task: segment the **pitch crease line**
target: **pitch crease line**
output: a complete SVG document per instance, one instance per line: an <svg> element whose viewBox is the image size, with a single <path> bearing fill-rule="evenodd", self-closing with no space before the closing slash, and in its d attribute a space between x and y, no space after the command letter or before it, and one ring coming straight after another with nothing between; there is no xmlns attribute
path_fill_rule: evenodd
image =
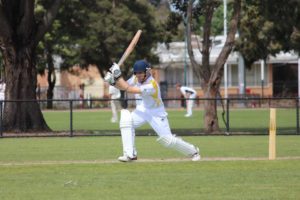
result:
<svg viewBox="0 0 300 200"><path fill-rule="evenodd" d="M71 161L65 160L63 161L40 161L32 162L28 161L22 162L0 162L0 166L27 166L46 165L57 165L78 164L109 164L120 163L119 161L115 160L75 160ZM268 160L268 158L266 157L205 157L207 158L203 158L198 162L213 161L251 161ZM176 162L193 162L186 158L185 159L179 158L173 158L171 159L140 159L136 161L131 162L134 163L166 163L171 162L169 163ZM300 156L294 156L290 157L279 157L275 159L277 160L300 160Z"/></svg>

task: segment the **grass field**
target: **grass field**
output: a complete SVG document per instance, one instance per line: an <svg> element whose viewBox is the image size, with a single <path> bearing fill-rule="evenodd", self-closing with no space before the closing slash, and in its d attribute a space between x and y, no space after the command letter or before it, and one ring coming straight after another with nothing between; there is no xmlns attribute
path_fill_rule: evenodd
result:
<svg viewBox="0 0 300 200"><path fill-rule="evenodd" d="M269 109L235 109L230 111L229 115L230 119L230 131L237 132L249 131L255 133L266 134L268 133L269 119ZM119 125L110 123L111 114L111 110L78 110L73 112L73 129L76 131L92 131L96 133L106 131L119 131ZM181 109L179 110L168 110L168 116L171 128L175 132L182 132L186 130L196 132L203 132L203 110L195 110L192 118L184 118L185 110ZM277 128L280 134L289 133L296 134L296 112L292 109L277 109ZM44 114L46 121L51 128L56 131L70 131L70 113L66 111L45 111ZM225 132L225 126L222 120L221 111L219 114L219 124L221 129ZM147 124L138 130L149 130L150 128Z"/></svg>
<svg viewBox="0 0 300 200"><path fill-rule="evenodd" d="M25 200L29 199L58 200L92 200L105 199L109 200L120 199L164 199L168 200L191 199L238 199L300 199L300 136L277 136L277 160L271 161L267 160L268 154L268 136L187 136L183 138L201 147L202 161L192 162L175 152L164 148L155 141L157 137L149 136L143 136L137 137L137 146L139 153L139 161L132 163L120 163L115 160L121 154L121 144L120 137L111 137L39 138L10 138L0 139L0 200Z"/></svg>

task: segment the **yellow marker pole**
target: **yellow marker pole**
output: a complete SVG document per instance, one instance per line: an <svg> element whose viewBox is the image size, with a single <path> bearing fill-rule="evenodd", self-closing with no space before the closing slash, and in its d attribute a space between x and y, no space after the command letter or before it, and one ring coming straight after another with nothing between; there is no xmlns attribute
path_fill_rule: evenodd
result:
<svg viewBox="0 0 300 200"><path fill-rule="evenodd" d="M270 111L270 117L269 134L269 160L275 160L276 158L276 110L275 108L271 108Z"/></svg>

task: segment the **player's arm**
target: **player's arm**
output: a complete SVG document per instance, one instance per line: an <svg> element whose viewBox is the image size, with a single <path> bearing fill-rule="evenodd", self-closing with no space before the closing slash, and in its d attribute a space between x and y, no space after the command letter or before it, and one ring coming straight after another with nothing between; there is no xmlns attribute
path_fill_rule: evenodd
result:
<svg viewBox="0 0 300 200"><path fill-rule="evenodd" d="M129 93L133 93L137 94L142 92L140 88L132 86L131 86L123 79L120 68L115 62L106 74L104 78L105 81L121 90L125 91Z"/></svg>
<svg viewBox="0 0 300 200"><path fill-rule="evenodd" d="M132 93L137 94L142 93L142 90L138 87L131 86L122 78L124 77L120 77L116 80L113 76L111 72L107 72L104 79L105 79L105 81L119 89L125 91L129 93Z"/></svg>
<svg viewBox="0 0 300 200"><path fill-rule="evenodd" d="M130 85L129 83L122 78L116 81L116 84L120 89L125 91L129 93L140 94L143 96L148 96L153 95L156 91L156 90L152 83L144 84L138 87Z"/></svg>
<svg viewBox="0 0 300 200"><path fill-rule="evenodd" d="M113 65L107 73L104 79L107 82L111 85L113 85L119 89L125 91L129 93L140 94L145 95L143 96L151 95L155 93L155 89L152 84L146 84L139 87L134 86L130 85L127 81L124 80L121 74L121 71L118 65L114 63Z"/></svg>
<svg viewBox="0 0 300 200"><path fill-rule="evenodd" d="M129 93L139 94L142 93L141 89L139 87L135 87L128 84L123 78L124 77L120 77L117 81L116 79L116 87L120 89L121 90L125 91Z"/></svg>
<svg viewBox="0 0 300 200"><path fill-rule="evenodd" d="M188 93L186 93L186 90L185 92L183 89L182 94L184 98L188 98Z"/></svg>

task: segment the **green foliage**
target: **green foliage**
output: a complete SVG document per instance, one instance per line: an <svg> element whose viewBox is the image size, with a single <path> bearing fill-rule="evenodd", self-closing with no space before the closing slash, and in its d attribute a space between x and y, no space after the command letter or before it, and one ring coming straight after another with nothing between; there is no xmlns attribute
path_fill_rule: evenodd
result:
<svg viewBox="0 0 300 200"><path fill-rule="evenodd" d="M51 29L47 34L39 45L38 62L42 72L46 62L46 58L45 54L48 53L61 56L63 60L62 69L67 69L71 66L78 64L84 67L90 64L96 64L101 72L111 65L112 62L117 62L120 58L134 35L138 29L142 29L143 33L137 46L134 51L126 62L130 65L136 59L141 59L146 58L153 63L157 62L157 57L152 54L151 50L162 37L164 35L160 24L153 13L155 8L146 0L140 1L121 1L101 0L102 1L89 0L85 1L74 0L70 1L64 1L61 7L57 17ZM38 4L36 10L40 12L44 11L42 4Z"/></svg>
<svg viewBox="0 0 300 200"><path fill-rule="evenodd" d="M291 36L292 48L296 50L298 52L300 52L300 29L299 29L295 27L294 28L293 32Z"/></svg>
<svg viewBox="0 0 300 200"><path fill-rule="evenodd" d="M198 34L196 35L201 35L203 34L203 30L204 20L203 13L205 12L206 6L207 3L211 3L215 5L215 9L212 21L211 34L213 36L219 35L223 35L224 21L224 7L222 3L221 5L221 1L202 1L195 3L195 5L193 11L193 16L194 18L192 28L193 33ZM173 35L173 38L176 38L176 35L179 35L178 31L179 29L179 24L184 22L183 21L182 19L186 16L187 2L188 1L182 1L175 0L171 1L172 5L176 8L176 11L171 13L167 24L166 29L168 32L170 28ZM232 7L232 2L228 2L227 11L227 21L228 21L231 15L233 10ZM184 30L180 31L184 32Z"/></svg>
<svg viewBox="0 0 300 200"><path fill-rule="evenodd" d="M299 9L300 5L300 1L295 0L289 1L280 0L275 2L271 0L264 1L256 0L243 0L242 7L241 19L239 27L239 37L236 44L236 49L242 53L245 59L245 63L247 67L250 67L253 62L260 59L265 59L270 55L274 55L279 52L293 50L300 51L300 13ZM202 33L202 27L204 22L203 15L207 3L216 3L216 8L212 22L211 35L218 35L223 33L223 5L221 5L221 1L201 1L194 4L193 15L195 19L193 23L193 31L201 35ZM172 0L171 3L177 9L177 13L184 17L186 15L187 1L176 0ZM232 2L228 0L228 19L232 12ZM175 22L173 27L179 23L171 19L170 23Z"/></svg>
<svg viewBox="0 0 300 200"><path fill-rule="evenodd" d="M273 1L245 0L243 4L243 9L239 32L240 36L237 43L237 50L241 52L245 59L246 66L250 67L253 62L260 59L266 59L268 55L274 55L281 51L288 51L293 49L299 51L298 45L299 36L297 32L299 25L300 13L299 9L300 5L300 1Z"/></svg>
<svg viewBox="0 0 300 200"><path fill-rule="evenodd" d="M161 0L149 0L150 3L156 7L158 7L161 2Z"/></svg>
<svg viewBox="0 0 300 200"><path fill-rule="evenodd" d="M224 33L224 6L223 4L219 4L216 8L212 19L211 34L212 36L223 35ZM204 16L199 16L198 19L196 19L193 25L194 29L193 31L199 35L202 35L203 33ZM233 3L228 3L227 8L227 24L233 11L232 4Z"/></svg>
<svg viewBox="0 0 300 200"><path fill-rule="evenodd" d="M152 54L151 50L160 39L163 34L158 23L155 19L154 12L154 7L150 5L147 1L116 1L114 5L108 0L97 3L90 1L92 8L88 14L88 24L85 38L82 38L79 43L80 47L81 47L80 52L82 59L86 64L90 63L95 64L102 70L110 66L112 62L117 62L121 57L135 33L140 28L143 32L140 39L134 51L124 65L126 66L130 65L136 59L146 58L151 62L157 62L157 58Z"/></svg>
<svg viewBox="0 0 300 200"><path fill-rule="evenodd" d="M168 16L168 19L166 23L165 28L166 30L171 32L172 34L177 35L178 33L178 27L179 25L182 21L182 16L177 13L173 12Z"/></svg>
<svg viewBox="0 0 300 200"><path fill-rule="evenodd" d="M58 14L55 20L52 25L52 28L45 35L43 39L39 44L37 51L37 68L40 73L43 73L48 63L47 58L47 54L53 55L57 55L61 56L64 61L62 67L64 69L79 63L79 59L80 53L77 47L76 41L81 38L85 36L85 31L84 26L86 22L86 10L82 9L83 5L81 1L75 0L70 1L63 1ZM41 14L45 11L44 7L47 2L43 1L40 1L35 10L37 14Z"/></svg>

